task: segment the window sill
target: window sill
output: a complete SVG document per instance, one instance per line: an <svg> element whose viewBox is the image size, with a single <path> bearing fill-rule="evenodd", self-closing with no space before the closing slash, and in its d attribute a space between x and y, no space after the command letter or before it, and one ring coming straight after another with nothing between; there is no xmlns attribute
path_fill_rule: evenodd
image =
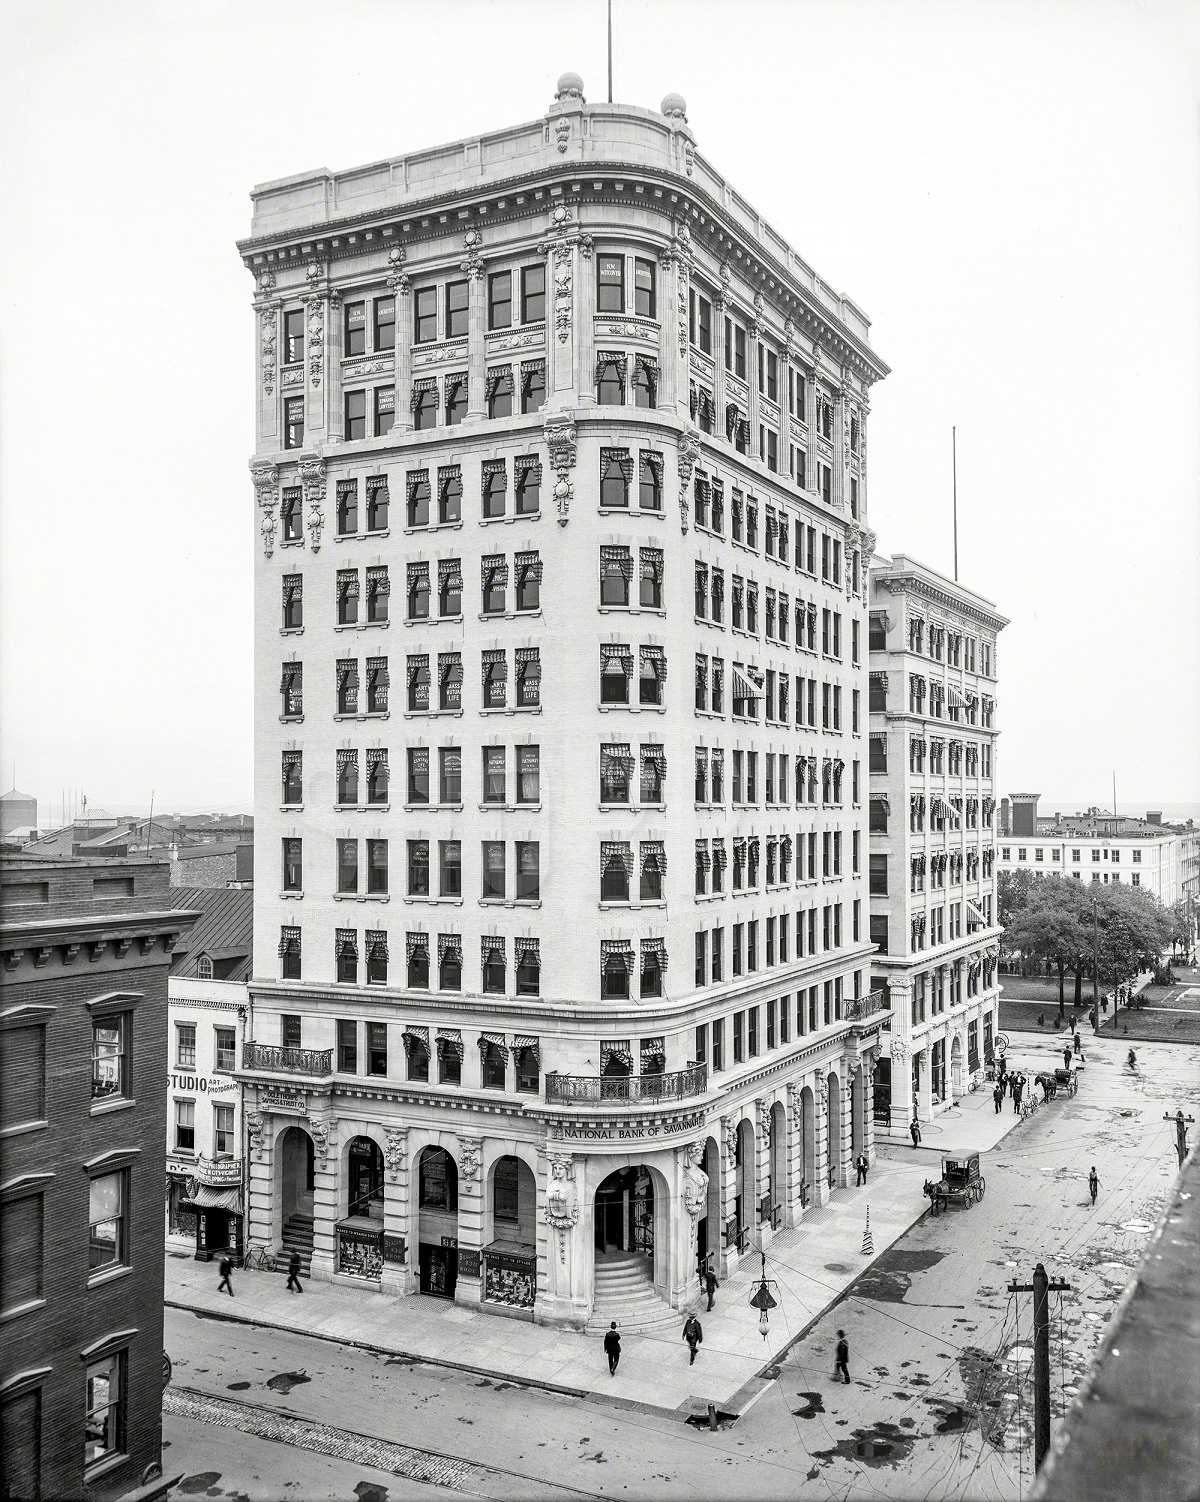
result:
<svg viewBox="0 0 1200 1502"><path fill-rule="evenodd" d="M135 1098L122 1097L115 1100L104 1100L92 1103L89 1109L89 1113L92 1117L111 1114L132 1108L136 1103Z"/></svg>
<svg viewBox="0 0 1200 1502"><path fill-rule="evenodd" d="M304 634L304 626L296 627L281 627L279 633L282 636L298 636Z"/></svg>
<svg viewBox="0 0 1200 1502"><path fill-rule="evenodd" d="M377 530L348 533L337 533L334 538L335 543L348 542L387 538L390 534L390 528L377 529Z"/></svg>
<svg viewBox="0 0 1200 1502"><path fill-rule="evenodd" d="M88 1290L116 1282L132 1274L133 1268L126 1263L119 1266L104 1269L90 1276L87 1281Z"/></svg>
<svg viewBox="0 0 1200 1502"><path fill-rule="evenodd" d="M694 711L695 715L708 719L717 719L722 720L726 717L724 711L718 710L712 710L696 707Z"/></svg>
<svg viewBox="0 0 1200 1502"><path fill-rule="evenodd" d="M540 899L518 898L511 899L491 898L481 897L478 901L478 905L484 907L502 907L508 909L516 908L539 909L543 906Z"/></svg>
<svg viewBox="0 0 1200 1502"><path fill-rule="evenodd" d="M296 804L284 804L279 806L281 813L289 814L302 812L304 808L303 802Z"/></svg>
<svg viewBox="0 0 1200 1502"><path fill-rule="evenodd" d="M305 722L303 713L294 715L283 715L279 716L279 722L283 724L299 724Z"/></svg>
<svg viewBox="0 0 1200 1502"><path fill-rule="evenodd" d="M539 606L532 609L511 611L491 612L479 612L478 619L482 622L487 622L503 620L526 619L542 619L542 610Z"/></svg>
<svg viewBox="0 0 1200 1502"><path fill-rule="evenodd" d="M665 607L637 604L617 605L601 604L597 607L600 614L618 613L626 615L634 615L647 614L665 617L666 613Z"/></svg>
<svg viewBox="0 0 1200 1502"><path fill-rule="evenodd" d="M437 532L443 530L461 530L464 525L462 519L415 526L406 526L402 530L404 536Z"/></svg>
<svg viewBox="0 0 1200 1502"><path fill-rule="evenodd" d="M419 813L445 811L462 812L464 806L461 802L453 803L431 802L427 803L406 803L402 806L405 813Z"/></svg>
<svg viewBox="0 0 1200 1502"><path fill-rule="evenodd" d="M722 891L715 891L707 893L699 893L695 894L695 901L698 903L705 903L723 900L728 894Z"/></svg>
<svg viewBox="0 0 1200 1502"><path fill-rule="evenodd" d="M303 889L296 890L290 889L285 890L280 890L279 894L280 900L297 899L302 899L304 895Z"/></svg>
<svg viewBox="0 0 1200 1502"><path fill-rule="evenodd" d="M384 803L355 803L351 804L335 803L334 812L370 812L385 813L390 811L390 802Z"/></svg>
<svg viewBox="0 0 1200 1502"><path fill-rule="evenodd" d="M642 810L657 812L664 812L667 804L660 802L653 803L645 802L635 802L631 800L626 802L600 802L597 806L599 811L605 813L619 812L624 810L636 812Z"/></svg>
<svg viewBox="0 0 1200 1502"><path fill-rule="evenodd" d="M542 514L540 509L533 511L516 513L490 517L480 517L478 524L484 526L500 524L511 524L518 521L527 520L539 520Z"/></svg>
<svg viewBox="0 0 1200 1502"><path fill-rule="evenodd" d="M0 1312L0 1324L3 1324L38 1310L46 1308L47 1302L45 1298L39 1297L4 1310Z"/></svg>
<svg viewBox="0 0 1200 1502"><path fill-rule="evenodd" d="M335 623L334 628L335 632L356 631L362 631L371 629L386 628L390 625L390 620L376 621Z"/></svg>
<svg viewBox="0 0 1200 1502"><path fill-rule="evenodd" d="M334 902L345 901L352 901L360 903L369 902L378 902L385 903L390 902L390 893L344 893L334 892L333 897Z"/></svg>
<svg viewBox="0 0 1200 1502"><path fill-rule="evenodd" d="M405 619L403 625L407 628L425 625L436 625L442 623L453 623L462 624L464 617L461 613Z"/></svg>
<svg viewBox="0 0 1200 1502"><path fill-rule="evenodd" d="M336 712L333 717L335 722L349 721L384 720L390 718L390 711L382 711L348 712Z"/></svg>
<svg viewBox="0 0 1200 1502"><path fill-rule="evenodd" d="M279 543L279 548L289 548L293 547L304 548L304 540L301 536L300 538L282 539Z"/></svg>
<svg viewBox="0 0 1200 1502"><path fill-rule="evenodd" d="M37 1131L47 1130L48 1126L48 1119L43 1118L14 1124L0 1130L0 1140L5 1140Z"/></svg>
<svg viewBox="0 0 1200 1502"><path fill-rule="evenodd" d="M85 1486L89 1488L105 1476L116 1470L122 1465L128 1463L129 1457L127 1453L120 1453L107 1456L93 1467L86 1469L84 1473Z"/></svg>
<svg viewBox="0 0 1200 1502"><path fill-rule="evenodd" d="M460 707L456 709L422 710L410 710L402 712L405 719L432 719L442 717L462 717L463 711Z"/></svg>
<svg viewBox="0 0 1200 1502"><path fill-rule="evenodd" d="M435 896L407 895L402 900L407 905L421 904L434 905L448 905L461 906L464 899L460 896Z"/></svg>
<svg viewBox="0 0 1200 1502"><path fill-rule="evenodd" d="M601 703L597 705L600 712L605 713L612 711L624 711L630 713L639 713L644 712L662 714L666 714L666 705L661 705L605 704Z"/></svg>
<svg viewBox="0 0 1200 1502"><path fill-rule="evenodd" d="M483 813L494 813L499 812L512 813L516 812L521 813L541 812L542 806L541 801L534 803L503 803L495 802L478 804L479 811Z"/></svg>
<svg viewBox="0 0 1200 1502"><path fill-rule="evenodd" d="M635 901L619 902L601 900L597 905L601 911L619 910L624 911L639 911L645 909L667 909L667 899L647 899Z"/></svg>
<svg viewBox="0 0 1200 1502"><path fill-rule="evenodd" d="M540 715L543 709L539 704L529 706L516 706L512 707L498 706L483 707L479 710L480 714L493 716L502 715L511 716L517 714L533 714Z"/></svg>

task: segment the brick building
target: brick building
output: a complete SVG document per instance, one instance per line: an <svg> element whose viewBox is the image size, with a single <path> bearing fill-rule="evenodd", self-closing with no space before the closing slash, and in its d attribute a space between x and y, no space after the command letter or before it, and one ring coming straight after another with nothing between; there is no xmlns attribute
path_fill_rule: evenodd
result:
<svg viewBox="0 0 1200 1502"><path fill-rule="evenodd" d="M871 989L866 904L867 395L886 369L870 349L867 318L816 274L701 156L677 94L660 111L585 102L578 77L566 74L545 119L347 172L318 171L255 189L252 235L238 247L257 284L256 835L255 963L242 1071L249 1141L249 1237L312 1246L314 1272L579 1327L601 1316L664 1318L694 1294L698 1258L725 1269L847 1182L854 1154L871 1151L870 1073L884 1019Z"/></svg>
<svg viewBox="0 0 1200 1502"><path fill-rule="evenodd" d="M991 602L914 559L901 554L875 560L870 576L870 919L875 981L888 992L891 1016L874 1088L878 1120L904 1137L914 1115L924 1122L947 1108L980 1078L997 1030L999 935L996 902L996 847L997 637L1007 622Z"/></svg>
<svg viewBox="0 0 1200 1502"><path fill-rule="evenodd" d="M167 975L172 947L196 914L169 906L166 862L148 860L96 861L15 857L2 860L0 1039L0 1291L0 1447L5 1497L155 1496L161 1492L161 1398L163 1375L163 1196Z"/></svg>

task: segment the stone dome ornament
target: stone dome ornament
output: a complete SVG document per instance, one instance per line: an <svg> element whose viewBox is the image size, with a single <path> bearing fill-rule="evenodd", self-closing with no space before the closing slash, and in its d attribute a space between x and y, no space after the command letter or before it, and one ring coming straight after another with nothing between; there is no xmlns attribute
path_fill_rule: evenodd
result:
<svg viewBox="0 0 1200 1502"><path fill-rule="evenodd" d="M577 101L584 104L583 86L583 79L575 72L566 72L558 80L556 95L556 100L560 103Z"/></svg>
<svg viewBox="0 0 1200 1502"><path fill-rule="evenodd" d="M664 117L678 120L687 124L686 102L681 94L672 92L667 94L663 99L661 103L660 111Z"/></svg>

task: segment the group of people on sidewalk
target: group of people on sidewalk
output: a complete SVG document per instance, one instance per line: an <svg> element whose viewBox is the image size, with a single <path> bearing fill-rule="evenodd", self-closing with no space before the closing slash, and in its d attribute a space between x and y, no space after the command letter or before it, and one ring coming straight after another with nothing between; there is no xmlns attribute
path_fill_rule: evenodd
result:
<svg viewBox="0 0 1200 1502"><path fill-rule="evenodd" d="M302 1293L303 1287L300 1281L300 1275L302 1268L302 1260L299 1252L292 1249L288 1261L288 1275L286 1288L289 1292ZM217 1291L228 1293L230 1297L234 1297L232 1284L233 1260L227 1255L223 1255L218 1264L220 1278Z"/></svg>

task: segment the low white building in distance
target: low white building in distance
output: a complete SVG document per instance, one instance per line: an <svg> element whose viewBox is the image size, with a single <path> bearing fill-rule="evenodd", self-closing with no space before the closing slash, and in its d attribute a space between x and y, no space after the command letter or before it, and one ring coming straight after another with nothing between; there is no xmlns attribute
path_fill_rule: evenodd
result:
<svg viewBox="0 0 1200 1502"><path fill-rule="evenodd" d="M876 1124L898 1136L907 1132L914 1115L925 1122L968 1090L993 1052L997 1016L999 937L996 906L995 787L997 737L997 635L1008 622L990 601L908 556L875 559L870 572L869 666L870 746L870 931L875 947L872 985L886 990L891 1015L875 1083Z"/></svg>

